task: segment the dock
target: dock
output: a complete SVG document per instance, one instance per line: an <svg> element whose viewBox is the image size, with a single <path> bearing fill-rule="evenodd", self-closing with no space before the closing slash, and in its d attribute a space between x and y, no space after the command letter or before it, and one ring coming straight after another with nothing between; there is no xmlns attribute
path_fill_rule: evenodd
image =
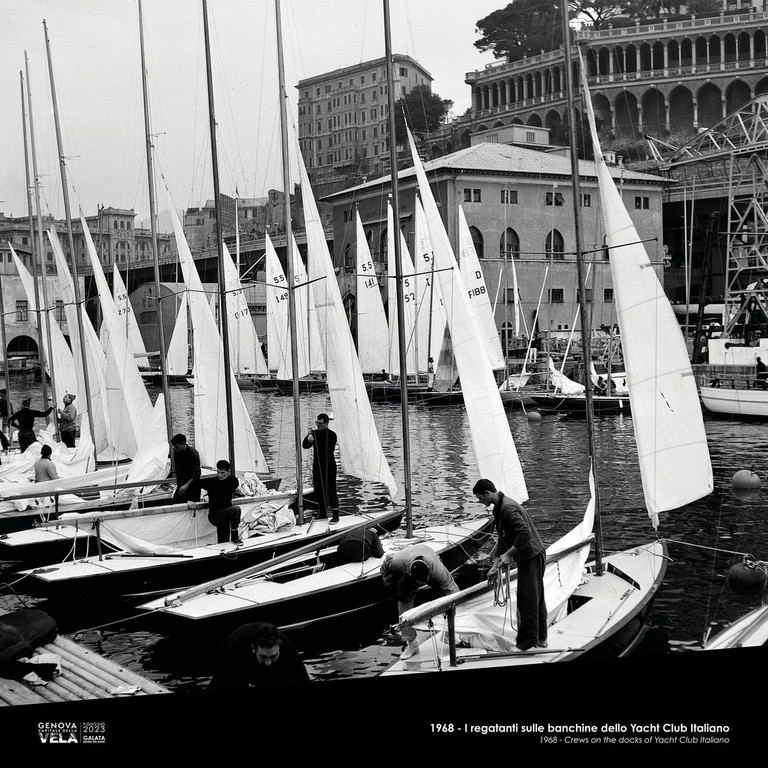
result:
<svg viewBox="0 0 768 768"><path fill-rule="evenodd" d="M32 686L22 681L0 678L0 707L5 706L83 701L90 701L100 699L133 698L151 695L170 693L169 689L128 670L90 650L84 648L63 636L58 636L55 640L34 650L34 656L49 652L61 658L61 672L45 685Z"/></svg>

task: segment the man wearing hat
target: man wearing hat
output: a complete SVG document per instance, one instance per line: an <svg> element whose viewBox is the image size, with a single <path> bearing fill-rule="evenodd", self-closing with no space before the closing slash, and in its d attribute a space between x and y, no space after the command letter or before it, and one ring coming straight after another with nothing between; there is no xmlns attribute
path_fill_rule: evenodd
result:
<svg viewBox="0 0 768 768"><path fill-rule="evenodd" d="M451 574L431 547L426 544L414 544L392 554L388 553L380 569L385 588L389 594L397 600L400 615L413 608L418 590L423 586L430 586L440 597L460 591ZM400 657L404 661L419 653L416 631L412 626L405 626L400 629L405 646Z"/></svg>
<svg viewBox="0 0 768 768"><path fill-rule="evenodd" d="M75 444L76 423L77 411L73 403L76 396L68 393L63 396L64 409L57 409L59 424L59 429L62 442L69 447L74 448Z"/></svg>
<svg viewBox="0 0 768 768"><path fill-rule="evenodd" d="M46 411L38 411L30 408L31 402L31 398L27 397L21 401L21 409L12 415L9 421L10 426L18 428L19 452L24 452L28 446L37 441L34 429L34 422L35 418L48 416L53 410L53 406L49 407Z"/></svg>

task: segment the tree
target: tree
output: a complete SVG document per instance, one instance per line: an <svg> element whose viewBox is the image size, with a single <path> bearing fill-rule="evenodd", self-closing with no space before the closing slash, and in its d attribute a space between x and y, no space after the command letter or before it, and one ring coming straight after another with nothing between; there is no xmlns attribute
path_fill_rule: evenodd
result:
<svg viewBox="0 0 768 768"><path fill-rule="evenodd" d="M442 123L446 115L453 105L453 100L443 99L426 85L418 85L395 103L395 122L396 144L401 144L407 141L405 126L406 119L412 133L428 133L437 129Z"/></svg>
<svg viewBox="0 0 768 768"><path fill-rule="evenodd" d="M538 55L542 50L548 51L556 49L562 41L562 25L560 19L559 3L554 0L514 0L512 3L476 22L476 31L483 36L473 44L481 51L491 51L496 58L505 58L509 61L517 61L526 56Z"/></svg>
<svg viewBox="0 0 768 768"><path fill-rule="evenodd" d="M606 24L612 23L613 19L624 16L627 4L628 3L614 0L569 0L569 13L572 18L583 19L590 19L592 28L596 30L604 28Z"/></svg>

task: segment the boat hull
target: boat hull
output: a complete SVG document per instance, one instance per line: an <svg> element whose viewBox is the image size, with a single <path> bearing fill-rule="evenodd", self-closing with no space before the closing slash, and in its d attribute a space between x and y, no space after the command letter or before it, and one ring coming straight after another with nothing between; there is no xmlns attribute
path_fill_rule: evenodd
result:
<svg viewBox="0 0 768 768"><path fill-rule="evenodd" d="M457 648L457 664L451 664L448 644L438 637L437 641L427 632L419 630L420 652L407 661L398 660L381 674L386 675L403 675L445 671L465 671L628 655L635 648L643 630L648 608L663 579L667 565L666 544L660 540L604 557L605 572L597 577L594 563L588 564L582 582L570 596L566 615L550 624L548 631L548 647L513 653L491 652L476 648Z"/></svg>
<svg viewBox="0 0 768 768"><path fill-rule="evenodd" d="M710 414L719 417L761 420L768 420L768 390L754 388L744 389L725 387L701 386L699 392L703 406Z"/></svg>
<svg viewBox="0 0 768 768"><path fill-rule="evenodd" d="M752 647L760 647L768 645L768 605L762 605L733 622L707 641L704 646L703 650L717 650Z"/></svg>
<svg viewBox="0 0 768 768"><path fill-rule="evenodd" d="M363 563L350 563L334 566L332 553L324 570L281 583L275 579L260 579L249 585L241 585L234 589L221 588L188 601L165 607L161 599L139 606L142 610L155 611L154 617L160 626L171 631L180 627L199 631L221 633L230 631L245 622L267 621L287 630L297 630L318 622L332 619L393 601L386 591L379 571L384 558L371 557ZM460 525L435 527L414 531L415 539L405 539L402 535L381 540L385 551L395 551L410 543L424 542L434 549L449 570L457 569L482 546L491 530L492 520L484 517Z"/></svg>
<svg viewBox="0 0 768 768"><path fill-rule="evenodd" d="M538 406L547 410L577 413L586 413L586 396L538 395L532 395L531 400ZM594 396L592 400L594 413L630 413L630 402L628 397L620 396Z"/></svg>

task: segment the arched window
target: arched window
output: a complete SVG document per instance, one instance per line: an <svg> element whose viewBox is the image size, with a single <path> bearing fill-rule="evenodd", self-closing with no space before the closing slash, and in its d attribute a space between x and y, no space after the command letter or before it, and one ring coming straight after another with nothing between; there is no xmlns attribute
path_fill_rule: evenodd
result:
<svg viewBox="0 0 768 768"><path fill-rule="evenodd" d="M480 231L475 227L470 227L470 232L475 250L479 259L484 258L484 254L483 237Z"/></svg>
<svg viewBox="0 0 768 768"><path fill-rule="evenodd" d="M500 256L502 259L513 258L519 258L520 252L520 248L519 237L513 228L507 228L503 233L500 239Z"/></svg>
<svg viewBox="0 0 768 768"><path fill-rule="evenodd" d="M547 236L546 241L546 250L547 256L556 259L564 259L564 240L561 234L557 229L553 229Z"/></svg>

